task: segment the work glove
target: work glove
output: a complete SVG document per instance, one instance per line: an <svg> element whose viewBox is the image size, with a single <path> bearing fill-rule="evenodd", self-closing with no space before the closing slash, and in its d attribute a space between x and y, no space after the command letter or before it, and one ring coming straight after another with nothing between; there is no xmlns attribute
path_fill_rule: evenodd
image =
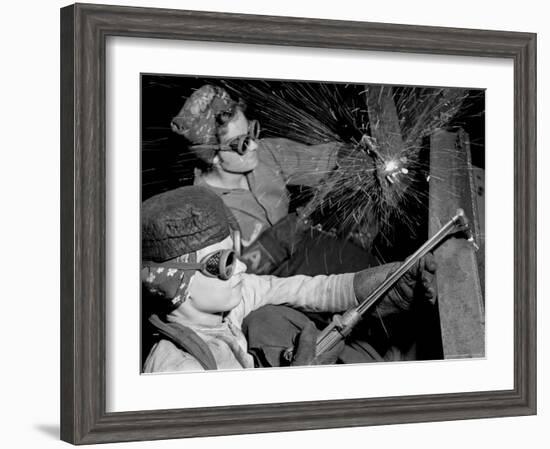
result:
<svg viewBox="0 0 550 449"><path fill-rule="evenodd" d="M351 176L354 174L359 173L363 174L368 173L372 174L373 170L376 166L376 162L374 158L368 155L364 150L357 146L350 144L344 144L338 149L336 165L339 170Z"/></svg>
<svg viewBox="0 0 550 449"><path fill-rule="evenodd" d="M415 302L426 302L434 305L437 296L436 273L436 264L433 253L429 253L417 261L400 279L377 304L372 307L371 315L383 317L396 313L406 312L410 310ZM381 283L401 266L401 263L392 263L360 271L355 274L353 284L356 297L359 302L365 300Z"/></svg>
<svg viewBox="0 0 550 449"><path fill-rule="evenodd" d="M297 337L294 348L291 350L292 357L289 353L286 357L290 359L290 366L328 365L336 363L337 360L344 347L344 339L338 343L330 350L316 357L316 344L319 331L311 321L309 324L305 326Z"/></svg>

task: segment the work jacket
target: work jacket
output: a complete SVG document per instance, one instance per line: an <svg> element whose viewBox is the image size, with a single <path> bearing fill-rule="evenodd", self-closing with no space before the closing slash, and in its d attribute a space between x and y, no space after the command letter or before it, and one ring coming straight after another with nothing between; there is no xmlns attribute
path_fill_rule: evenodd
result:
<svg viewBox="0 0 550 449"><path fill-rule="evenodd" d="M214 357L218 369L254 368L253 358L248 353L246 340L241 329L243 320L248 314L267 304L289 305L304 311L321 312L340 312L357 305L353 287L353 274L309 276L295 276L284 278L243 274L242 289L242 298L239 304L225 316L222 322L215 326L202 326L186 321L178 315L168 315L167 321L178 323L191 329L202 338ZM202 365L191 355L165 338L154 345L144 365L144 373L203 370Z"/></svg>
<svg viewBox="0 0 550 449"><path fill-rule="evenodd" d="M289 198L286 185L300 185L313 187L318 186L321 181L336 166L338 151L341 147L341 143L333 142L315 145L307 145L283 138L267 138L259 140L257 149L259 162L257 167L251 172L246 175L249 189L225 189L209 185L199 174L195 179L195 184L209 187L219 195L231 211L239 224L241 232L242 246L246 247L253 243L264 230L274 225L289 214Z"/></svg>

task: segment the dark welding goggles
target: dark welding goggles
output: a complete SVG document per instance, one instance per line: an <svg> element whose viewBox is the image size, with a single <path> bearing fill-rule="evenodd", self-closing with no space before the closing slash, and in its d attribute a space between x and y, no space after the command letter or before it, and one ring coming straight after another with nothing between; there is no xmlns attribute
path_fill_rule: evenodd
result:
<svg viewBox="0 0 550 449"><path fill-rule="evenodd" d="M205 149L221 151L230 151L238 153L240 155L244 155L249 149L252 142L258 139L260 132L260 126L258 120L251 120L248 125L248 131L246 135L238 136L233 139L229 142L224 144L218 144L210 145L208 144L194 145L190 148L197 149Z"/></svg>
<svg viewBox="0 0 550 449"><path fill-rule="evenodd" d="M236 269L238 258L236 252L232 249L225 249L215 251L207 255L199 262L181 262L159 263L148 262L147 265L152 266L156 266L170 269L171 268L181 270L196 270L208 277L215 278L222 280L227 280L231 278Z"/></svg>

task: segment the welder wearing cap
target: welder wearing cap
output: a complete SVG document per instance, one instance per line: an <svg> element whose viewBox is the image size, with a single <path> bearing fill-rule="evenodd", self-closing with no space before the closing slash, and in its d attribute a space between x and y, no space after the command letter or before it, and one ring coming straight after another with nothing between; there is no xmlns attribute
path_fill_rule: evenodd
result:
<svg viewBox="0 0 550 449"><path fill-rule="evenodd" d="M356 305L373 291L381 280L396 268L395 264L381 266L354 273L311 277L302 275L284 278L246 274L246 266L236 257L223 201L209 189L193 185L162 193L146 200L142 205L142 264L141 277L151 315L150 322L158 337L144 363L143 372L249 368L260 366L307 365L314 360L317 329L297 310L341 312ZM433 273L424 258L412 268L381 301L374 312L384 315L408 311L418 302L432 301L435 297ZM262 329L243 326L243 320L253 311L269 304L289 307L277 307L276 319L269 322ZM319 363L333 363L339 357L343 344L323 356Z"/></svg>
<svg viewBox="0 0 550 449"><path fill-rule="evenodd" d="M244 113L244 105L233 100L223 88L206 84L193 93L186 101L181 110L171 123L172 130L186 138L188 146L202 164L195 172L195 185L209 187L222 198L239 224L244 258L250 271L260 274L276 274L282 276L297 274L325 274L355 271L372 264L372 258L369 253L346 241L338 240L312 229L294 214L289 215L289 196L286 185L317 186L337 165L341 154L346 150L342 143L333 142L316 145L306 145L284 138L259 138L259 122L248 120Z"/></svg>

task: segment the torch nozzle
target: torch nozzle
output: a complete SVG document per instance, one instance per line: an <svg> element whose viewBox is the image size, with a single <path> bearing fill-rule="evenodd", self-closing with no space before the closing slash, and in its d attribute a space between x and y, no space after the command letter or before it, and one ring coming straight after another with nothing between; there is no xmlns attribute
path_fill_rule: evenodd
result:
<svg viewBox="0 0 550 449"><path fill-rule="evenodd" d="M453 218L453 222L458 225L460 229L464 234L468 242L472 244L476 251L479 249L479 246L476 244L473 233L470 226L468 218L465 214L463 209L458 208L456 214Z"/></svg>

